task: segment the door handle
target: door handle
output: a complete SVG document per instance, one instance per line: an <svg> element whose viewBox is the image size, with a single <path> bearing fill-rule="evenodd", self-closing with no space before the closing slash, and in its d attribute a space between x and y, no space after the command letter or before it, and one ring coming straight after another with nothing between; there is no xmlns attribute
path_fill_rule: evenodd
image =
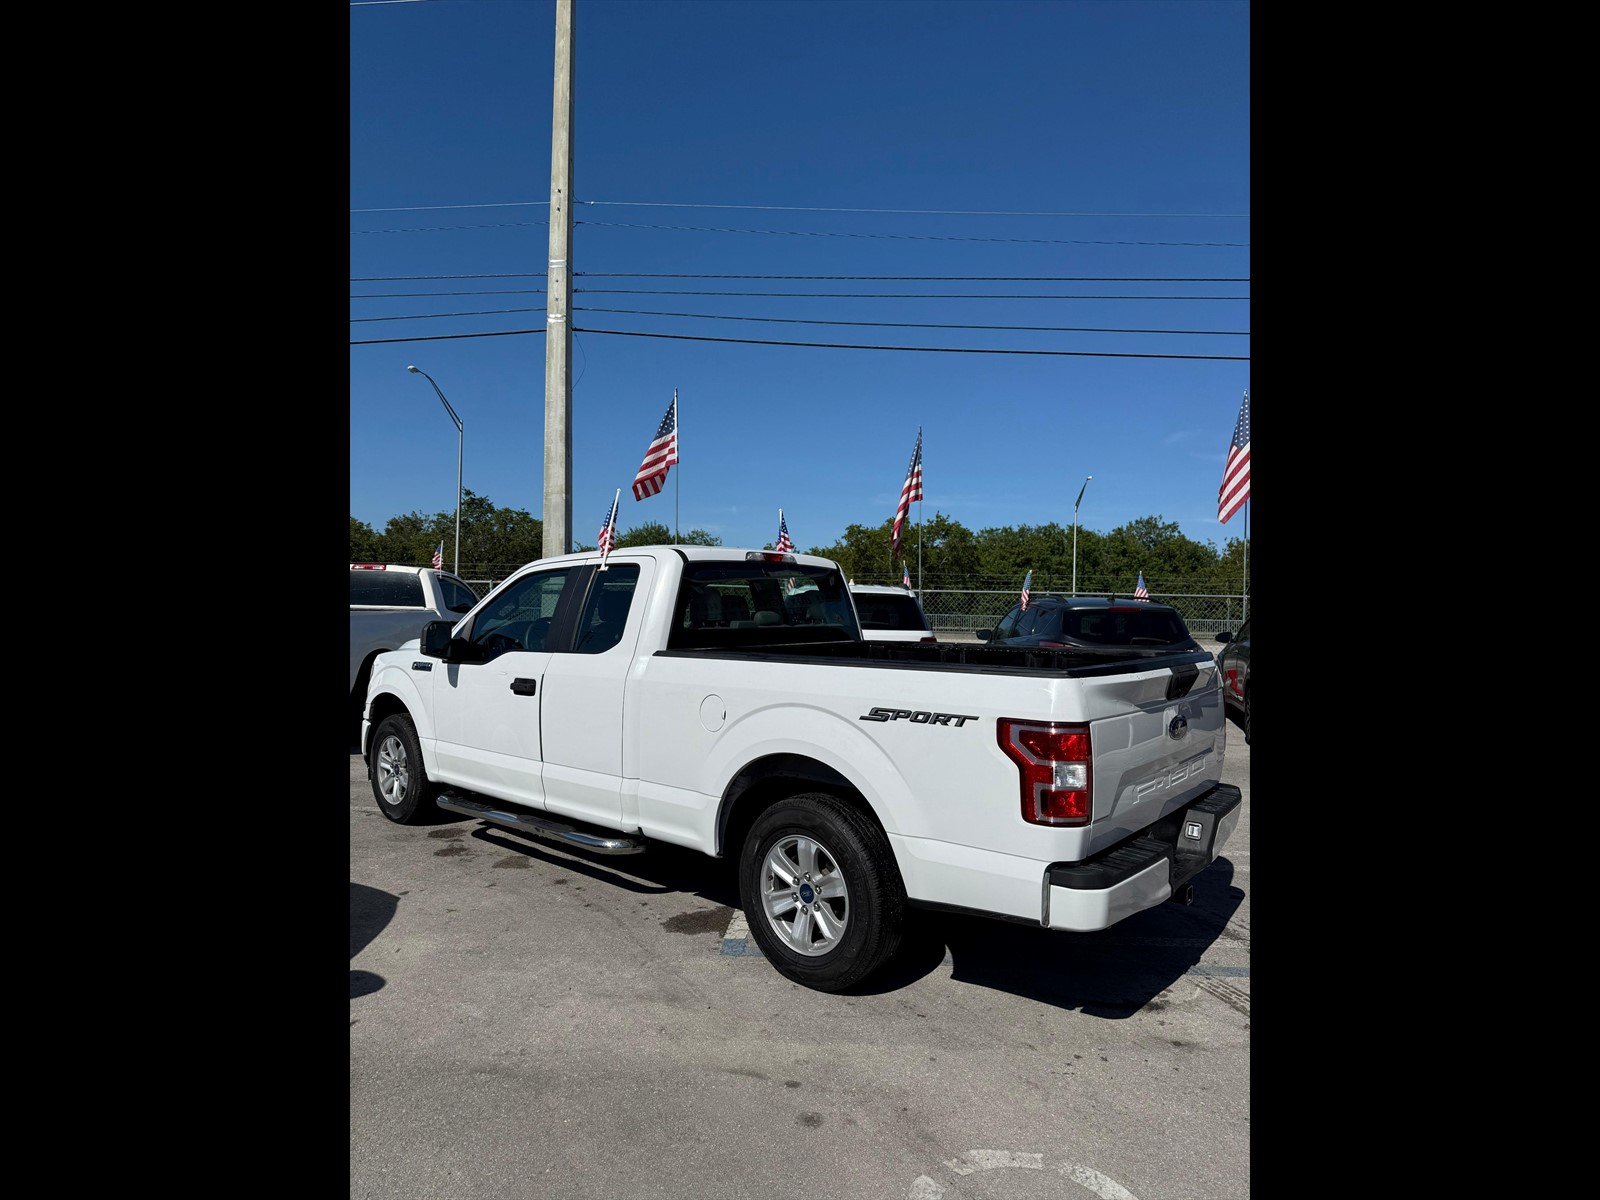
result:
<svg viewBox="0 0 1600 1200"><path fill-rule="evenodd" d="M528 678L514 678L509 687L516 695L536 695L537 680Z"/></svg>

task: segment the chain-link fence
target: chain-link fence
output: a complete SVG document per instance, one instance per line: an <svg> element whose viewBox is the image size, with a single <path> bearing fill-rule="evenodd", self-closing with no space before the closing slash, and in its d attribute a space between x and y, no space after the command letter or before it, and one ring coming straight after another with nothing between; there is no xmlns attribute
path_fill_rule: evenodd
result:
<svg viewBox="0 0 1600 1200"><path fill-rule="evenodd" d="M926 589L918 595L935 635L944 641L976 640L974 630L994 628L1019 600L1019 590ZM1247 610L1247 599L1237 595L1150 592L1151 601L1171 605L1182 615L1192 635L1198 639L1208 638L1218 632L1237 630ZM1066 594L1031 591L1030 596Z"/></svg>

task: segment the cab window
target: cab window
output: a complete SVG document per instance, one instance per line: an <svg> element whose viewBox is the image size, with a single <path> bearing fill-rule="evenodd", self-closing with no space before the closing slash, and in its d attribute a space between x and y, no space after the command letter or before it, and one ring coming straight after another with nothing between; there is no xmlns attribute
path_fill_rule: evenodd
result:
<svg viewBox="0 0 1600 1200"><path fill-rule="evenodd" d="M1016 636L1019 619L1025 615L1020 607L1014 607L1007 615L995 628L992 635L994 640Z"/></svg>
<svg viewBox="0 0 1600 1200"><path fill-rule="evenodd" d="M599 654L620 644L636 590L640 574L638 564L615 564L596 574L578 625L578 635L574 650L578 654Z"/></svg>
<svg viewBox="0 0 1600 1200"><path fill-rule="evenodd" d="M483 661L489 661L505 653L515 651L543 651L556 607L571 569L563 569L526 575L509 586L474 620L470 641L480 649Z"/></svg>
<svg viewBox="0 0 1600 1200"><path fill-rule="evenodd" d="M474 607L478 599L477 594L461 580L448 576L440 576L439 580L447 610L464 615Z"/></svg>

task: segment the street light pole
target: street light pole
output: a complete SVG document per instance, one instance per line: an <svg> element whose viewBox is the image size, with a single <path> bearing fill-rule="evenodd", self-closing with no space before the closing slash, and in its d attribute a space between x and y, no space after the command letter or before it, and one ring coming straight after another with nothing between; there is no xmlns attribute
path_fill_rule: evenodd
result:
<svg viewBox="0 0 1600 1200"><path fill-rule="evenodd" d="M464 438L464 424L431 376L414 365L410 365L406 368L409 372L422 374L433 387L458 431L458 476L455 533L455 544L453 573L459 576L460 527L462 486L462 457Z"/></svg>
<svg viewBox="0 0 1600 1200"><path fill-rule="evenodd" d="M1088 483L1092 479L1092 475L1086 477L1074 507L1073 546L1072 569L1072 596L1076 597L1078 510Z"/></svg>

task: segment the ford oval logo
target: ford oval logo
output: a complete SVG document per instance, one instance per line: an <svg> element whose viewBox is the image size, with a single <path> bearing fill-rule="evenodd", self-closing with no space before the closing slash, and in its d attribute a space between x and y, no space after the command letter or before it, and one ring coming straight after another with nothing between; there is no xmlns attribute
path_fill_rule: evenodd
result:
<svg viewBox="0 0 1600 1200"><path fill-rule="evenodd" d="M1189 728L1188 718L1184 713L1180 712L1172 718L1167 728L1168 736L1174 740L1179 740L1186 736Z"/></svg>

